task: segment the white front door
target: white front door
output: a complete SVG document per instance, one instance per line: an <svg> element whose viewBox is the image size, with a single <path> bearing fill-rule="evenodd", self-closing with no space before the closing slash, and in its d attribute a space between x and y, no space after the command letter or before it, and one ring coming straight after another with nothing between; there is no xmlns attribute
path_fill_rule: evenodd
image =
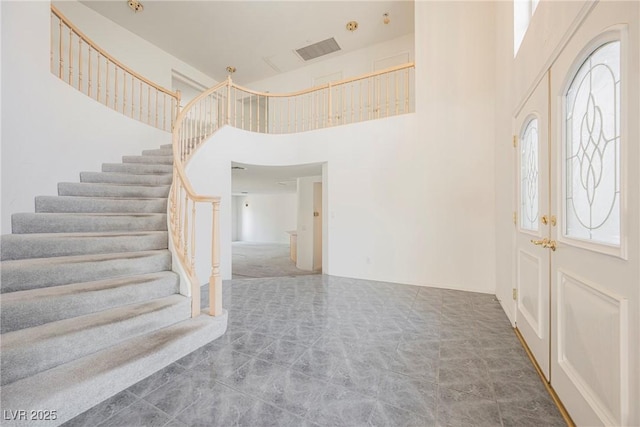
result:
<svg viewBox="0 0 640 427"><path fill-rule="evenodd" d="M522 335L547 379L549 378L549 354L550 349L549 320L549 285L550 255L544 244L549 235L549 172L548 111L549 105L548 94L549 82L547 73L525 104L515 119L516 135L517 192L518 208L516 218L517 235L516 256L517 305L516 326Z"/></svg>
<svg viewBox="0 0 640 427"><path fill-rule="evenodd" d="M552 211L558 218L558 224L550 230L550 239L558 244L551 256L551 327L552 333L550 374L551 384L577 425L640 425L640 325L639 200L640 196L639 69L639 2L603 2L597 4L570 40L551 68L551 191Z"/></svg>

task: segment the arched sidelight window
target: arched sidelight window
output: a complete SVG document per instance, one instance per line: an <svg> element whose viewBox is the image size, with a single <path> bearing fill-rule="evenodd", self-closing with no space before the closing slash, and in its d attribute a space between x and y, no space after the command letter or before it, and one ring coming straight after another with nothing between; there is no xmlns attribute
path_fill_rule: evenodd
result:
<svg viewBox="0 0 640 427"><path fill-rule="evenodd" d="M538 122L538 118L533 118L527 122L520 136L520 202L521 217L520 225L523 230L538 231L539 205L539 145Z"/></svg>
<svg viewBox="0 0 640 427"><path fill-rule="evenodd" d="M564 191L564 210L565 214L564 233L567 237L615 246L620 246L621 227L620 152L620 104L620 41L613 41L600 46L586 59L574 76L564 96L564 148L563 169L565 186Z"/></svg>

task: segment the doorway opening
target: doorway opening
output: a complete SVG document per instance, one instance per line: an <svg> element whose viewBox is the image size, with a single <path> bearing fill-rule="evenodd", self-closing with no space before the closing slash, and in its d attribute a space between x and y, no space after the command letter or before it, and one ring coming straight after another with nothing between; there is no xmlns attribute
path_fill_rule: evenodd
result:
<svg viewBox="0 0 640 427"><path fill-rule="evenodd" d="M294 276L321 274L323 269L323 169L322 164L311 164L287 166L268 166L254 165L232 162L232 279Z"/></svg>

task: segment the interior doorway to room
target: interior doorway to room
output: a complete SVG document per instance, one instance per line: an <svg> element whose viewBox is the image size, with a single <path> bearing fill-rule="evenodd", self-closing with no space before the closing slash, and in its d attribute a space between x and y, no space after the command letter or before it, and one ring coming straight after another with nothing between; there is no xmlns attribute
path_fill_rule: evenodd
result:
<svg viewBox="0 0 640 427"><path fill-rule="evenodd" d="M322 273L323 217L322 164L316 164L289 166L266 166L232 163L232 275L233 279L293 276Z"/></svg>

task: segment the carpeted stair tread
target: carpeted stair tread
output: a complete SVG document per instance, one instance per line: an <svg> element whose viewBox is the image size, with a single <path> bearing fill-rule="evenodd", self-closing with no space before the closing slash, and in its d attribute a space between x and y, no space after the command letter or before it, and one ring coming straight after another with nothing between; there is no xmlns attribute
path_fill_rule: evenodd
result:
<svg viewBox="0 0 640 427"><path fill-rule="evenodd" d="M2 357L0 364L2 385L8 384L78 358L91 354L128 339L148 333L189 318L190 314L190 298L177 294L137 304L132 304L82 316L76 317L3 334L0 346Z"/></svg>
<svg viewBox="0 0 640 427"><path fill-rule="evenodd" d="M6 410L53 408L57 409L57 419L53 421L7 421L2 425L13 426L55 426L67 421L115 394L145 378L224 334L227 323L227 312L220 316L212 317L205 315L185 320L167 327L123 342L95 353L4 386L2 396L2 408Z"/></svg>
<svg viewBox="0 0 640 427"><path fill-rule="evenodd" d="M157 149L143 150L142 153L143 156L173 156L173 149L171 148L159 148L161 149Z"/></svg>
<svg viewBox="0 0 640 427"><path fill-rule="evenodd" d="M172 173L156 174L136 174L128 173L106 172L80 172L80 182L104 183L125 184L152 185L171 185L172 181Z"/></svg>
<svg viewBox="0 0 640 427"><path fill-rule="evenodd" d="M166 212L167 206L167 198L159 197L153 198L109 197L64 196L37 196L35 199L35 211L42 213L162 213Z"/></svg>
<svg viewBox="0 0 640 427"><path fill-rule="evenodd" d="M173 165L173 156L157 156L141 155L139 156L122 156L122 162L124 163L158 164L169 165Z"/></svg>
<svg viewBox="0 0 640 427"><path fill-rule="evenodd" d="M58 192L59 196L105 197L128 198L167 198L170 186L166 185L160 186L148 186L119 184L99 183L58 183Z"/></svg>
<svg viewBox="0 0 640 427"><path fill-rule="evenodd" d="M179 291L179 275L169 271L139 275L133 275L119 278L57 286L7 293L3 295L0 301L0 319L1 333L14 331L87 314L129 304L132 304L173 295Z"/></svg>
<svg viewBox="0 0 640 427"><path fill-rule="evenodd" d="M12 215L12 233L56 233L118 231L167 231L167 215L159 213L141 213L137 214L129 213L40 213L20 213Z"/></svg>
<svg viewBox="0 0 640 427"><path fill-rule="evenodd" d="M42 258L79 255L85 254L114 253L167 249L168 243L168 231L144 231L142 232L114 232L92 233L44 233L3 235L1 239L0 252L0 259L3 261L36 258Z"/></svg>
<svg viewBox="0 0 640 427"><path fill-rule="evenodd" d="M5 293L52 286L91 281L128 275L134 275L171 270L171 253L167 250L146 251L72 256L4 261L2 267L0 292Z"/></svg>
<svg viewBox="0 0 640 427"><path fill-rule="evenodd" d="M168 174L172 173L173 166L170 164L154 164L132 163L104 163L102 166L102 172L128 173L129 174Z"/></svg>

